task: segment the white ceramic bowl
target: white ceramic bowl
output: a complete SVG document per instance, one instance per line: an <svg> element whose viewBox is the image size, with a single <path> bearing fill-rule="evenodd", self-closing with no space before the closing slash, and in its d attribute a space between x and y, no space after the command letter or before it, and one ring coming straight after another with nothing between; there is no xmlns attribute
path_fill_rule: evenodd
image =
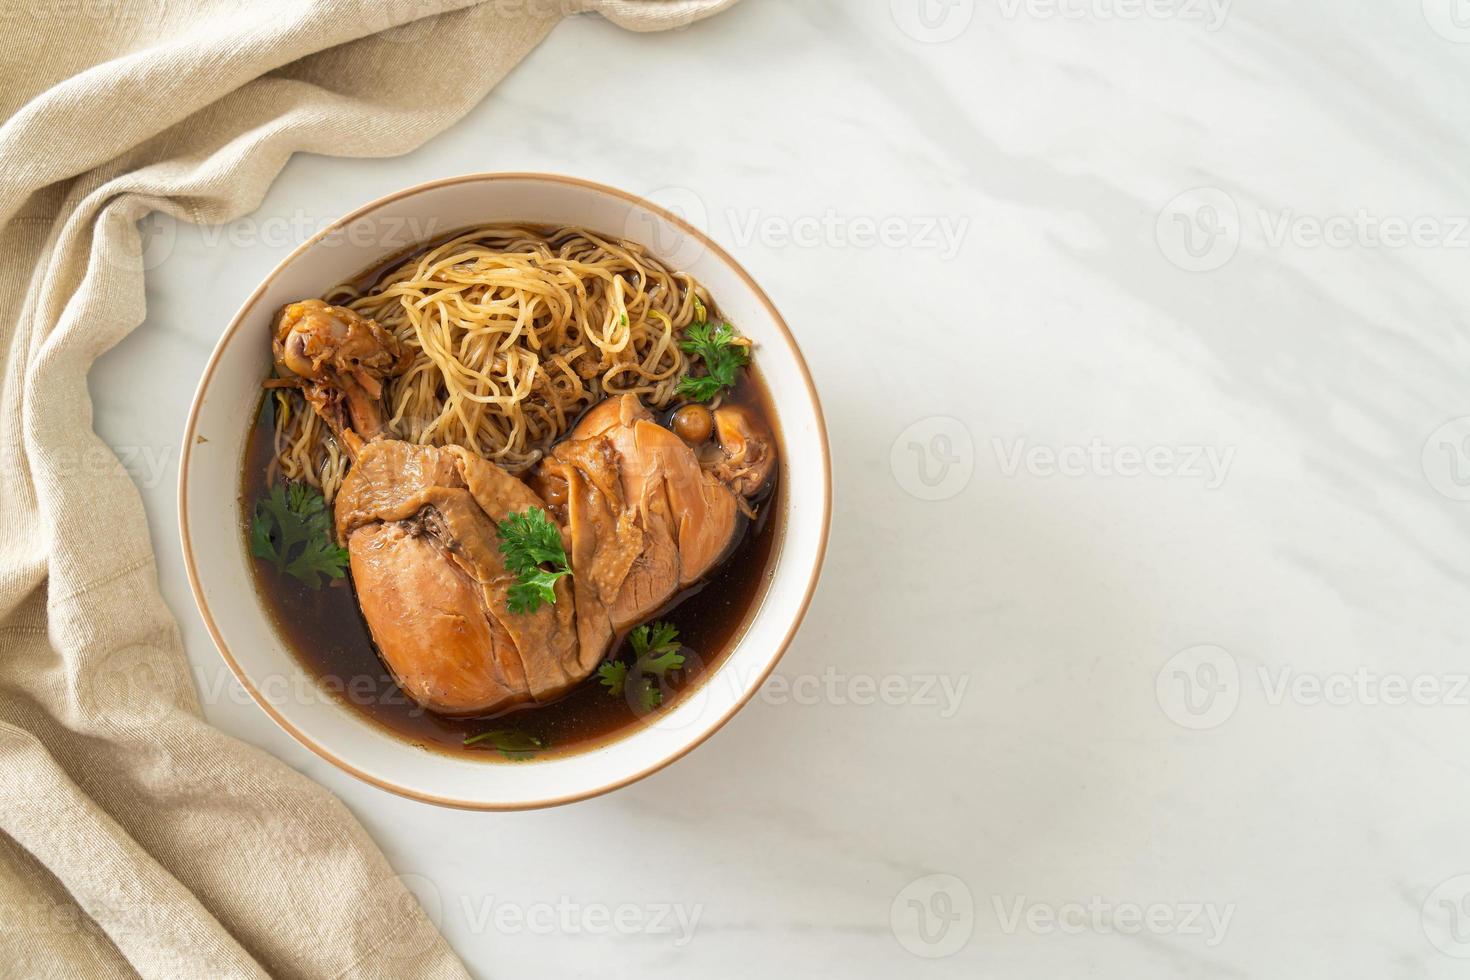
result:
<svg viewBox="0 0 1470 980"><path fill-rule="evenodd" d="M339 220L290 254L246 300L220 340L203 374L184 434L179 493L182 542L190 582L202 616L225 660L262 708L296 739L339 767L382 788L428 802L474 809L522 809L570 802L624 786L681 757L711 735L753 696L789 644L813 595L826 545L832 505L829 448L817 394L794 338L767 296L729 255L682 219L631 194L577 179L539 174L475 174L423 184L376 200ZM241 466L248 429L270 367L269 328L274 313L288 301L315 295L413 244L463 227L504 222L579 226L642 243L673 267L688 271L709 288L726 316L756 343L756 359L772 397L783 444L779 522L773 575L734 648L696 690L620 739L586 753L506 764L427 751L389 733L322 690L279 637L255 589L242 540Z"/></svg>

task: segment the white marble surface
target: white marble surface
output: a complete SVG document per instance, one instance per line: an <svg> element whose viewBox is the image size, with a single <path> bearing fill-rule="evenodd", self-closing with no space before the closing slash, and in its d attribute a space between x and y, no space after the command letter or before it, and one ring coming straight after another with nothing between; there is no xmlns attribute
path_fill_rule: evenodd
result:
<svg viewBox="0 0 1470 980"><path fill-rule="evenodd" d="M1470 426L1437 429L1469 414L1470 6L1465 0L1164 2L1157 0L746 1L725 16L673 36L632 36L588 17L567 22L469 118L410 157L366 162L296 157L255 215L224 230L154 225L148 322L95 369L98 429L131 457L149 509L165 594L179 617L211 720L317 779L344 798L422 896L478 977L1464 977L1470 941L1470 701L1464 592L1470 567ZM690 210L767 286L798 334L824 397L835 457L836 512L827 573L776 687L685 761L616 795L552 811L485 816L433 808L362 785L298 747L230 682L191 602L181 566L174 505L177 447L189 398L213 342L246 292L308 231L367 199L427 178L498 168L559 171L603 180Z"/></svg>

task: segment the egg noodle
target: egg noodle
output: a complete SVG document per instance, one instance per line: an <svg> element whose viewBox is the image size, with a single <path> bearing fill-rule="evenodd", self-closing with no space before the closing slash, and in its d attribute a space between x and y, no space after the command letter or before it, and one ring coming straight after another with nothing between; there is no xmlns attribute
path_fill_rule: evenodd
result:
<svg viewBox="0 0 1470 980"><path fill-rule="evenodd" d="M421 444L464 446L515 473L533 465L587 407L610 395L634 392L655 409L670 406L687 360L678 343L681 333L713 306L707 291L686 274L671 271L637 244L599 236L583 229L492 226L473 229L396 264L370 282L341 284L322 296L327 302L350 308L390 331L412 358L406 371L385 384L388 427L396 438ZM348 465L347 455L331 432L295 391L276 391L276 465L287 479L307 481L332 500Z"/></svg>

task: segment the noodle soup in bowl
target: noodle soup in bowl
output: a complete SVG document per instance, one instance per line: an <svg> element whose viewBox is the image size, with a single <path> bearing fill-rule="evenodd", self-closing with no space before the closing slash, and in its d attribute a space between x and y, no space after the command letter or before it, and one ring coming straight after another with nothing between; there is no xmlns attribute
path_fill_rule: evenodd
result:
<svg viewBox="0 0 1470 980"><path fill-rule="evenodd" d="M268 715L311 750L367 782L423 801L475 809L522 809L570 802L621 787L676 760L710 736L755 694L793 638L816 586L831 517L830 455L818 398L794 338L769 299L730 256L682 219L628 193L568 177L490 173L442 180L390 195L349 214L297 249L251 294L225 332L202 377L185 433L178 498L186 568L202 615L224 659Z"/></svg>

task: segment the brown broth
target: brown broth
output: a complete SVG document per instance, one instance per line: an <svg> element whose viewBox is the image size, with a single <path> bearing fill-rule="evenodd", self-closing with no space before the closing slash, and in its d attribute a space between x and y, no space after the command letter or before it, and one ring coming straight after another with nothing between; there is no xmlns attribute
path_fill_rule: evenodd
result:
<svg viewBox="0 0 1470 980"><path fill-rule="evenodd" d="M663 705L645 717L625 699L609 693L594 673L554 703L514 709L493 718L448 718L419 708L398 686L377 653L348 578L313 589L280 572L268 562L250 558L257 592L286 644L321 688L374 724L425 749L499 762L503 755L486 746L464 747L464 739L491 729L532 737L543 747L534 754L543 757L586 751L632 733L689 695L712 674L742 634L772 575L772 561L781 532L783 457L773 483L730 555L707 580L680 594L656 618L677 626L687 665L665 685ZM249 526L256 502L267 489L266 478L273 445L274 399L263 396L246 447L239 505L242 545L249 556ZM752 366L727 399L756 410L776 436L778 451L784 451L766 387ZM612 658L632 662L631 647L624 637L612 651Z"/></svg>

